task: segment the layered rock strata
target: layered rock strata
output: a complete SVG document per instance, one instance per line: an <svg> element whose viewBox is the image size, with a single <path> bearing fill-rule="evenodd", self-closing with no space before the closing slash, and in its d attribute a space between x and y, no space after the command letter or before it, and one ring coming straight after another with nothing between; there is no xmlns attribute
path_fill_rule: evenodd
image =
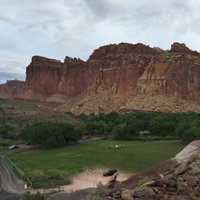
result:
<svg viewBox="0 0 200 200"><path fill-rule="evenodd" d="M172 44L171 49L167 51L157 48L152 48L146 45L140 43L136 44L121 43L119 44L107 45L95 50L86 62L79 59L67 57L63 62L38 56L34 56L26 71L26 85L23 93L20 94L20 98L47 101L67 103L62 109L66 109L70 111L78 112L78 109L85 111L89 110L89 106L95 108L94 112L118 110L122 107L127 106L132 102L127 102L131 97L146 96L146 98L160 96L171 97L177 99L181 99L198 103L200 98L200 54L196 51L192 51L184 44L176 43ZM93 103L87 106L87 101L91 101ZM98 101L100 97L102 100L102 105ZM70 109L68 108L70 104Z"/></svg>

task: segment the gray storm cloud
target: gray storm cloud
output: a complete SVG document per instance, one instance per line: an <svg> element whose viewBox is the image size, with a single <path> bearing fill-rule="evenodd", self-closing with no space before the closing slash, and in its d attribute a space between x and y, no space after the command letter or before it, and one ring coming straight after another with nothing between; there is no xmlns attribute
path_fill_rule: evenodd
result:
<svg viewBox="0 0 200 200"><path fill-rule="evenodd" d="M62 59L66 56L79 57L86 60L95 48L105 44L125 42L136 43L140 42L154 46L158 46L165 49L170 48L170 44L175 41L184 42L191 48L200 51L200 16L199 12L200 0L170 0L166 1L154 0L94 0L59 0L55 1L43 0L0 0L0 36L1 40L0 47L0 83L3 77L12 77L17 74L17 78L25 78L25 69L33 55L40 55L53 58Z"/></svg>

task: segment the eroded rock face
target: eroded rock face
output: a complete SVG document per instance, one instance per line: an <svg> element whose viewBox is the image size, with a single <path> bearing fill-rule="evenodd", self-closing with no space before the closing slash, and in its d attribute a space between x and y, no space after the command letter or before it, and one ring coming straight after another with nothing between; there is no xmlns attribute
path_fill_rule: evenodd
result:
<svg viewBox="0 0 200 200"><path fill-rule="evenodd" d="M171 45L171 49L170 52L173 53L181 53L190 54L194 56L199 56L199 53L197 51L193 51L188 48L184 43L178 43L176 42Z"/></svg>
<svg viewBox="0 0 200 200"><path fill-rule="evenodd" d="M30 89L36 92L44 95L48 95L52 94L57 93L58 89L58 85L61 79L63 72L63 63L61 63L61 61L50 59L38 56L34 56L31 63L30 64L27 68L26 73L26 89Z"/></svg>
<svg viewBox="0 0 200 200"><path fill-rule="evenodd" d="M95 50L86 62L75 58L66 57L64 62L37 56L33 56L31 64L27 67L26 89L25 87L26 95L29 90L34 94L37 93L47 98L52 95L60 94L72 99L72 102L76 102L76 105L72 103L71 107L72 109L79 104L84 106L83 102L78 101L79 97L86 99L84 95L90 96L95 105L95 98L102 94L111 94L104 98L108 102L103 102L103 106L99 105L96 107L101 107L105 112L110 105L114 109L121 106L122 102L126 103L126 97L132 95L136 97L137 95L153 96L160 95L190 100L198 102L200 98L200 53L190 50L185 44L175 43L171 45L171 50L167 51L157 48L152 48L140 43L135 45L126 43L107 45ZM119 96L118 100L115 98Z"/></svg>
<svg viewBox="0 0 200 200"><path fill-rule="evenodd" d="M0 98L10 98L15 97L19 94L22 93L22 92L25 87L25 83L24 81L14 80L10 80L8 81L4 84L1 84L0 87Z"/></svg>

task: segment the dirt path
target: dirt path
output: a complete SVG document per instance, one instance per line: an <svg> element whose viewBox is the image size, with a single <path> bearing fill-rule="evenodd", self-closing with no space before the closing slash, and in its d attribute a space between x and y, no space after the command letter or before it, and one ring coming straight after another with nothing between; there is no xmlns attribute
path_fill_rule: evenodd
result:
<svg viewBox="0 0 200 200"><path fill-rule="evenodd" d="M76 176L72 179L72 184L69 185L61 186L58 188L47 189L33 190L30 192L35 193L38 191L42 193L48 193L54 191L60 191L73 192L79 190L96 187L99 183L104 184L106 184L110 178L111 177L104 177L102 173L106 171L106 169L98 169L94 170L87 170L84 172ZM119 174L117 180L120 181L126 180L129 176L130 178L130 174L119 171L118 174Z"/></svg>
<svg viewBox="0 0 200 200"><path fill-rule="evenodd" d="M106 184L110 178L111 177L104 177L102 173L106 171L106 169L99 169L95 170L92 170L94 171L88 170L86 171L73 178L73 184L61 187L65 190L63 191L72 191L89 188L94 187L96 187L99 183L104 184ZM130 176L127 174L122 172L118 172L119 174L117 180L121 181L125 180Z"/></svg>

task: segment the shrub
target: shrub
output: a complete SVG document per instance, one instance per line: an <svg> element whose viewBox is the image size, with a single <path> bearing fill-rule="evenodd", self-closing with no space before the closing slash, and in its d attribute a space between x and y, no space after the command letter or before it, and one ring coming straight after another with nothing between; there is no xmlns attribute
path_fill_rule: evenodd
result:
<svg viewBox="0 0 200 200"><path fill-rule="evenodd" d="M185 130L182 136L183 141L187 144L188 143L194 140L196 140L200 139L200 128L198 127L189 127L189 128Z"/></svg>
<svg viewBox="0 0 200 200"><path fill-rule="evenodd" d="M29 179L31 180L33 188L52 188L59 185L66 185L71 183L71 180L67 177L63 173L58 170L52 169L53 170L39 171L35 171L29 174Z"/></svg>
<svg viewBox="0 0 200 200"><path fill-rule="evenodd" d="M1 125L0 128L0 136L3 138L8 138L10 133L11 130L12 132L13 128L11 126L7 125Z"/></svg>
<svg viewBox="0 0 200 200"><path fill-rule="evenodd" d="M22 199L23 200L45 200L44 196L43 196L38 192L35 194L30 194L30 192L26 192L28 193L25 193Z"/></svg>
<svg viewBox="0 0 200 200"><path fill-rule="evenodd" d="M119 140L128 140L135 139L137 135L136 134L134 131L135 130L130 127L132 126L128 126L125 124L120 124L114 127L112 132L114 139Z"/></svg>

